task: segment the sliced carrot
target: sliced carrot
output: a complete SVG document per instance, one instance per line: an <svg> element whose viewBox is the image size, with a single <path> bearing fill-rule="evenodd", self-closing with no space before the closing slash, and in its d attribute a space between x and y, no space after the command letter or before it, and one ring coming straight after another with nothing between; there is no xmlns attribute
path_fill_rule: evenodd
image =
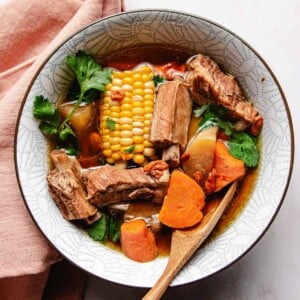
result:
<svg viewBox="0 0 300 300"><path fill-rule="evenodd" d="M240 160L232 156L229 152L229 150L225 143L221 141L217 141L215 146L214 161L214 167L216 172L215 187L215 192L220 190L228 184L236 180L245 175L246 170L243 161Z"/></svg>
<svg viewBox="0 0 300 300"><path fill-rule="evenodd" d="M153 260L157 255L157 248L155 239L154 235L151 230L147 228L145 221L141 219L137 219L132 221L123 223L121 226L121 244L122 250L126 256L133 260L140 262L145 262Z"/></svg>
<svg viewBox="0 0 300 300"><path fill-rule="evenodd" d="M203 215L201 211L205 205L205 197L204 193L202 189L194 180L184 173L178 170L174 170L171 176L169 187L161 209L159 215L159 220L164 224L170 227L175 228L184 228L192 226L198 223L202 219Z"/></svg>

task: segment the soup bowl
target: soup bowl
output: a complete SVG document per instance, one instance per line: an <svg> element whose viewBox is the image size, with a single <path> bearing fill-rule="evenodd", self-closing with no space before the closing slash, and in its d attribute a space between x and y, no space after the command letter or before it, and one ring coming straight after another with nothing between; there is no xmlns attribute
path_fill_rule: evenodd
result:
<svg viewBox="0 0 300 300"><path fill-rule="evenodd" d="M161 274L167 262L168 257L159 257L150 262L144 263L134 262L121 253L92 240L86 232L64 219L49 194L46 179L46 175L49 169L48 162L48 145L32 115L34 97L41 94L50 99L55 103L68 88L72 75L65 61L66 56L82 49L101 60L111 53L140 45L162 45L180 48L192 53L203 53L213 58L227 72L235 76L245 93L265 119L260 138L260 147L261 155L256 178L252 191L246 204L239 214L223 232L203 245L174 280L171 285L175 286L192 282L212 275L234 263L250 249L264 234L279 210L287 190L291 174L294 154L292 124L287 102L280 86L273 73L259 54L246 42L226 28L202 17L180 12L164 10L140 10L122 13L99 20L82 29L63 42L48 58L41 67L27 91L19 116L15 141L15 155L17 176L24 200L37 226L54 247L67 259L89 273L113 282L137 287L151 287Z"/></svg>

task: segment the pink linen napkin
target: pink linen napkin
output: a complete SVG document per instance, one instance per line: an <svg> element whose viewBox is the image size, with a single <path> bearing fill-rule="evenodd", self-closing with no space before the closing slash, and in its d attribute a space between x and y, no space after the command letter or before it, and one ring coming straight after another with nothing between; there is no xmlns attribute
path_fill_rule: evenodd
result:
<svg viewBox="0 0 300 300"><path fill-rule="evenodd" d="M50 265L61 259L59 254L50 246L33 222L23 202L16 179L14 161L14 132L19 109L25 92L32 78L45 58L54 49L71 34L86 25L95 20L122 10L122 0L54 0L50 1L28 0L12 0L0 6L0 210L1 214L0 221L0 278L41 273L41 277L45 280Z"/></svg>

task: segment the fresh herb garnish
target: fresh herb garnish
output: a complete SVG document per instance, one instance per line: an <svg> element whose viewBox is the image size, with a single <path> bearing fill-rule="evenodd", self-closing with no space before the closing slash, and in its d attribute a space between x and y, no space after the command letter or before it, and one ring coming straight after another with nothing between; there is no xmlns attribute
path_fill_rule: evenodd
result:
<svg viewBox="0 0 300 300"><path fill-rule="evenodd" d="M43 134L48 135L56 135L58 132L58 128L60 120L60 117L58 109L54 107L54 105L50 102L51 101L41 95L35 97L33 105L33 116L41 121L39 128L42 132Z"/></svg>
<svg viewBox="0 0 300 300"><path fill-rule="evenodd" d="M66 123L62 128L60 125L60 115L59 111L50 101L50 100L41 95L35 97L33 105L33 114L35 118L41 121L39 125L39 129L45 136L50 137L55 137L57 140L57 146L60 148L65 148L67 153L70 155L73 155L78 152L77 148L78 148L76 137L76 135L70 126Z"/></svg>
<svg viewBox="0 0 300 300"><path fill-rule="evenodd" d="M111 81L111 77L112 71L107 69L102 71L102 68L96 61L92 56L80 50L76 55L69 55L67 58L67 63L71 68L75 75L80 88L80 92L77 100L73 108L64 121L62 122L61 127L64 127L66 123L68 123L76 110L80 105L82 103L87 92L96 90L100 91L104 91L106 85Z"/></svg>
<svg viewBox="0 0 300 300"><path fill-rule="evenodd" d="M199 130L201 131L206 128L213 126L216 126L220 128L224 131L227 136L231 136L234 129L234 127L230 122L224 121L222 120L220 115L224 116L224 113L222 109L221 110L219 106L213 106L209 105L206 109L203 114L203 116L199 124Z"/></svg>
<svg viewBox="0 0 300 300"><path fill-rule="evenodd" d="M127 148L125 148L124 147L123 152L128 154L130 153L133 153L135 149L135 144L133 144L133 145Z"/></svg>
<svg viewBox="0 0 300 300"><path fill-rule="evenodd" d="M115 242L119 241L120 237L120 229L122 222L122 220L104 213L103 212L101 218L90 227L88 231L89 236L94 240L103 242L104 243L106 242L108 238L112 241Z"/></svg>
<svg viewBox="0 0 300 300"><path fill-rule="evenodd" d="M104 214L103 213L101 217L99 220L92 224L93 225L89 228L88 233L91 238L96 241L100 241L103 243L105 243L107 239L108 235L109 217L108 215Z"/></svg>
<svg viewBox="0 0 300 300"><path fill-rule="evenodd" d="M200 121L198 130L201 131L207 128L212 126L216 126L223 130L227 136L231 137L227 144L228 145L230 154L244 162L246 166L251 167L256 167L259 161L259 152L256 145L257 143L256 139L248 133L236 131L232 123L228 121L224 121L222 118L226 116L226 110L222 107L210 104L202 109L202 107L193 111L197 114L202 117L201 121Z"/></svg>
<svg viewBox="0 0 300 300"><path fill-rule="evenodd" d="M152 79L154 83L154 84L156 87L160 84L164 82L166 79L158 74L154 75Z"/></svg>
<svg viewBox="0 0 300 300"><path fill-rule="evenodd" d="M204 112L208 109L209 105L208 103L200 107L200 106L193 110L193 113L196 118L198 118L202 116Z"/></svg>
<svg viewBox="0 0 300 300"><path fill-rule="evenodd" d="M252 136L244 132L238 132L234 131L232 137L227 143L229 147L229 152L235 157L241 160L243 160L246 165L250 167L254 167L258 164L259 160L259 152L256 146L256 139Z"/></svg>
<svg viewBox="0 0 300 300"><path fill-rule="evenodd" d="M113 242L118 242L120 239L120 229L122 222L122 220L118 218L111 216L110 215L109 224L109 239Z"/></svg>
<svg viewBox="0 0 300 300"><path fill-rule="evenodd" d="M110 131L113 131L114 130L116 126L116 122L115 120L108 117L107 117L105 121L105 123L107 127Z"/></svg>

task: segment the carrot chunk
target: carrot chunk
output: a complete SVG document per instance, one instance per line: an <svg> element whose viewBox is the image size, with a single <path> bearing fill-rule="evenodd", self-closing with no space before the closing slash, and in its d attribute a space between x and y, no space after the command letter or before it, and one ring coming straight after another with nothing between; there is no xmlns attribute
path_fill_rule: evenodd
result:
<svg viewBox="0 0 300 300"><path fill-rule="evenodd" d="M170 227L175 228L184 228L192 226L198 223L202 219L203 215L201 211L205 205L205 195L202 189L194 180L184 173L178 170L174 170L172 174L168 190L161 209L159 215L159 220L164 224Z"/></svg>
<svg viewBox="0 0 300 300"><path fill-rule="evenodd" d="M216 172L215 187L215 192L220 190L228 184L236 180L245 175L246 169L245 170L244 162L232 156L229 152L229 150L225 143L221 141L217 141L215 146L214 161L214 167Z"/></svg>
<svg viewBox="0 0 300 300"><path fill-rule="evenodd" d="M154 235L151 230L147 228L145 221L141 219L137 219L132 221L126 222L121 225L121 244L122 250L127 257L133 260L140 262L145 262L153 260L157 255L157 248L155 239Z"/></svg>

